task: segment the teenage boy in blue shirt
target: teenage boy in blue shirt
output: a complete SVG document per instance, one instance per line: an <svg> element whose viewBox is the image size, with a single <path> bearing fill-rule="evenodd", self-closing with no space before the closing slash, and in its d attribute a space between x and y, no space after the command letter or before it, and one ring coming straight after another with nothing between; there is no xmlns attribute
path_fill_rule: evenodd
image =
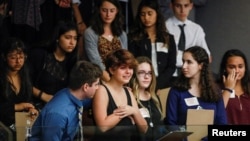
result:
<svg viewBox="0 0 250 141"><path fill-rule="evenodd" d="M99 86L100 76L101 78L102 73L101 69L96 65L86 61L78 61L74 67L70 75L68 88L65 88L61 90L54 96L52 100L48 102L39 115L34 124L32 128L32 135L29 140L32 141L70 141L74 140L79 128L79 113L78 108L84 107L84 103L88 102L88 99L93 97L95 93Z"/></svg>

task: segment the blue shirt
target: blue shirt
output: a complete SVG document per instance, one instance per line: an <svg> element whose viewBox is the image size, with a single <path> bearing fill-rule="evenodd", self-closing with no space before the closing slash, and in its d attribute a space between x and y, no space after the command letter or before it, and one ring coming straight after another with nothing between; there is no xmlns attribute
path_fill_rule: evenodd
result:
<svg viewBox="0 0 250 141"><path fill-rule="evenodd" d="M52 100L48 102L42 110L35 122L32 128L32 137L30 137L30 141L72 141L77 132L79 126L78 111L78 107L82 107L85 102L89 103L89 100L83 101L80 100L73 96L70 92L68 88L65 88L56 93Z"/></svg>
<svg viewBox="0 0 250 141"><path fill-rule="evenodd" d="M197 109L198 106L200 106L204 109L209 109L214 110L214 124L218 124L220 125L227 124L226 112L225 110L224 103L222 98L217 102L205 102L203 101L199 98L197 98L199 105L189 106L188 107L184 99L195 97L192 95L187 91L179 91L171 87L167 101L166 111L167 115L166 113L165 123L168 125L184 125L186 124L187 112L188 109Z"/></svg>

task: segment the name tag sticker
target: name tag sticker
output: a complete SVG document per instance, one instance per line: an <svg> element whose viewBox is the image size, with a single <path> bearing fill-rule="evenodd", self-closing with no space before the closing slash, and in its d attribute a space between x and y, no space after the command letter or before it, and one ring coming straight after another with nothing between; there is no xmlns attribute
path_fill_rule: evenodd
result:
<svg viewBox="0 0 250 141"><path fill-rule="evenodd" d="M149 112L147 108L141 108L139 109L141 114L143 117L144 118L150 118L150 116Z"/></svg>
<svg viewBox="0 0 250 141"><path fill-rule="evenodd" d="M199 103L197 97L191 97L193 98L188 98L184 99L187 106L192 106L199 105Z"/></svg>
<svg viewBox="0 0 250 141"><path fill-rule="evenodd" d="M158 42L156 44L157 47L157 51L160 52L168 53L168 48L165 44Z"/></svg>

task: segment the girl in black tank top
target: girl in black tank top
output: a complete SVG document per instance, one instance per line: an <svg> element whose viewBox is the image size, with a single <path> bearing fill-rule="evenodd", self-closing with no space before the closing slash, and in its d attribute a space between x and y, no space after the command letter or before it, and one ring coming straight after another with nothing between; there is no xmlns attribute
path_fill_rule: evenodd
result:
<svg viewBox="0 0 250 141"><path fill-rule="evenodd" d="M105 65L108 72L110 76L110 80L101 85L98 90L97 90L93 99L93 114L95 122L97 127L96 133L93 140L96 141L138 141L133 138L135 133L138 133L138 131L145 133L147 129L147 122L142 116L140 112L134 96L132 94L124 85L128 83L133 74L133 68L136 67L136 61L132 54L127 50L123 49L119 49L109 54L105 60Z"/></svg>
<svg viewBox="0 0 250 141"><path fill-rule="evenodd" d="M133 139L133 134L138 131L136 131L136 128L129 117L125 117L113 128L105 132L100 132L102 131L97 130L93 140L96 141L117 141L119 138L119 141L132 141ZM118 106L116 105L114 100L107 86L103 85L107 91L108 97L109 97L109 101L108 105L107 112L108 115L112 114L114 110L118 108ZM131 98L127 88L124 87L125 93L126 91L127 100L127 104L131 106L132 106Z"/></svg>

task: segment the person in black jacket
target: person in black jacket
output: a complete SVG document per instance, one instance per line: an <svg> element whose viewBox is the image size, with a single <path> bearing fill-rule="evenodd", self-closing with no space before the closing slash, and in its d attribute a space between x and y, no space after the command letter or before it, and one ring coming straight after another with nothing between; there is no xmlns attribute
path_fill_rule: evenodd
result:
<svg viewBox="0 0 250 141"><path fill-rule="evenodd" d="M153 64L154 70L157 77L157 81L156 92L161 89L163 89L171 86L170 80L176 68L175 64L176 62L176 47L174 39L172 35L168 33L165 25L163 16L159 10L159 6L157 1L147 0L143 0L140 4L138 8L136 22L128 35L129 43L128 49L133 53L135 57L142 56L146 56L150 58Z"/></svg>

